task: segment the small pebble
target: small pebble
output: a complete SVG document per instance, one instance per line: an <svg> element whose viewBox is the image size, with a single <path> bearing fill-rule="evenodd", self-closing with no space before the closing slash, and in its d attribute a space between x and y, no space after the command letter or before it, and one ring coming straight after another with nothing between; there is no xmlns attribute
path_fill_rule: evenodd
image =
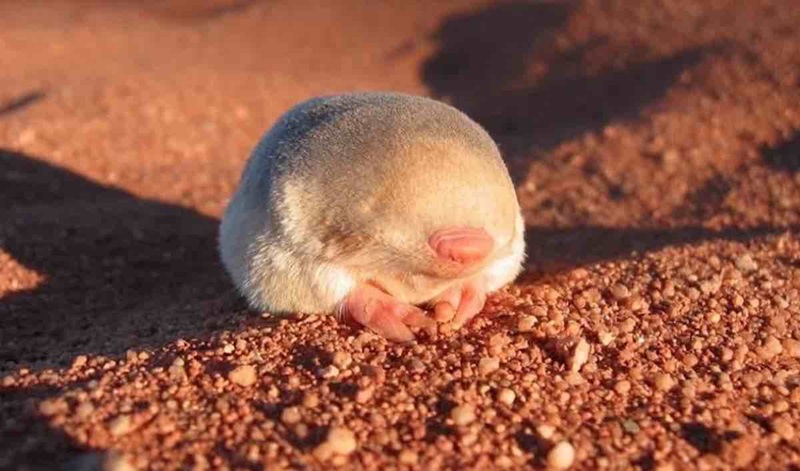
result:
<svg viewBox="0 0 800 471"><path fill-rule="evenodd" d="M590 353L590 346L586 340L582 338L580 338L573 350L573 353L569 361L569 366L572 372L579 372L583 365L588 361Z"/></svg>
<svg viewBox="0 0 800 471"><path fill-rule="evenodd" d="M176 382L181 382L187 379L187 375L184 368L184 361L180 358L176 358L171 365L168 370L169 375L172 380Z"/></svg>
<svg viewBox="0 0 800 471"><path fill-rule="evenodd" d="M537 321L536 317L528 315L524 315L519 318L517 322L517 331L522 332L528 332L532 330L535 325Z"/></svg>
<svg viewBox="0 0 800 471"><path fill-rule="evenodd" d="M291 425L299 423L301 419L301 415L299 409L296 407L288 407L282 411L281 416L281 420L284 424Z"/></svg>
<svg viewBox="0 0 800 471"><path fill-rule="evenodd" d="M74 358L74 359L72 363L72 368L76 368L75 369L79 368L83 366L87 363L88 359L86 355L79 355Z"/></svg>
<svg viewBox="0 0 800 471"><path fill-rule="evenodd" d="M537 434L543 439L548 440L554 436L556 429L554 426L547 424L541 424L536 427Z"/></svg>
<svg viewBox="0 0 800 471"><path fill-rule="evenodd" d="M603 346L607 346L611 344L615 337L614 336L611 332L607 331L603 331L598 334L598 339L601 345Z"/></svg>
<svg viewBox="0 0 800 471"><path fill-rule="evenodd" d="M52 416L57 414L65 409L65 405L62 400L54 399L48 399L40 403L38 407L40 413L46 416Z"/></svg>
<svg viewBox="0 0 800 471"><path fill-rule="evenodd" d="M749 254L745 254L737 258L735 262L736 267L741 271L746 273L757 270L758 266Z"/></svg>
<svg viewBox="0 0 800 471"><path fill-rule="evenodd" d="M547 463L550 468L562 470L570 468L574 462L575 458L575 451L573 446L569 442L562 441L555 445L550 451L547 456Z"/></svg>
<svg viewBox="0 0 800 471"><path fill-rule="evenodd" d="M783 352L783 347L780 341L775 337L770 335L766 340L762 346L755 351L761 359L767 360L772 358L778 355Z"/></svg>
<svg viewBox="0 0 800 471"><path fill-rule="evenodd" d="M357 441L353 432L347 428L341 427L333 427L328 433L326 443L333 453L341 455L349 455L357 449Z"/></svg>
<svg viewBox="0 0 800 471"><path fill-rule="evenodd" d="M367 403L372 397L374 392L374 388L370 387L365 387L367 388L359 389L355 396L356 403L362 404Z"/></svg>
<svg viewBox="0 0 800 471"><path fill-rule="evenodd" d="M692 368L697 365L699 361L697 357L693 354L689 353L691 354L688 354L684 355L682 360L684 365L690 368Z"/></svg>
<svg viewBox="0 0 800 471"><path fill-rule="evenodd" d="M319 375L321 378L328 379L336 378L340 374L340 370L334 365L330 365L319 370Z"/></svg>
<svg viewBox="0 0 800 471"><path fill-rule="evenodd" d="M425 365L420 359L416 358L412 358L409 364L409 369L414 373L421 373L425 371Z"/></svg>
<svg viewBox="0 0 800 471"><path fill-rule="evenodd" d="M674 379L668 374L662 373L658 373L655 377L654 383L657 390L662 391L667 391L674 387L675 383Z"/></svg>
<svg viewBox="0 0 800 471"><path fill-rule="evenodd" d="M326 441L321 444L314 449L313 454L316 458L321 461L325 461L329 460L332 456L333 452L328 442Z"/></svg>
<svg viewBox="0 0 800 471"><path fill-rule="evenodd" d="M788 442L790 442L794 439L795 435L795 431L793 426L791 422L785 418L781 417L776 419L772 421L772 427L775 432L782 438Z"/></svg>
<svg viewBox="0 0 800 471"><path fill-rule="evenodd" d="M584 268L580 267L571 271L569 275L574 280L580 280L584 279L589 275L589 271Z"/></svg>
<svg viewBox="0 0 800 471"><path fill-rule="evenodd" d="M343 370L348 368L352 362L352 358L350 354L346 352L342 351L336 351L333 356L332 361L335 366Z"/></svg>
<svg viewBox="0 0 800 471"><path fill-rule="evenodd" d="M316 408L319 404L319 399L318 395L312 392L307 392L303 398L303 406L307 408Z"/></svg>
<svg viewBox="0 0 800 471"><path fill-rule="evenodd" d="M623 300L631 296L630 291L627 286L618 283L613 285L609 287L609 291L613 297L617 300Z"/></svg>
<svg viewBox="0 0 800 471"><path fill-rule="evenodd" d="M630 419L627 419L622 421L622 426L625 431L631 434L635 434L639 432L641 429L639 425L634 421Z"/></svg>
<svg viewBox="0 0 800 471"><path fill-rule="evenodd" d="M85 419L89 417L95 410L95 408L92 403L87 401L82 403L78 405L75 411L76 416L81 419Z"/></svg>
<svg viewBox="0 0 800 471"><path fill-rule="evenodd" d="M667 167L673 167L681 161L681 154L676 148L670 148L663 151L660 156L662 164Z"/></svg>
<svg viewBox="0 0 800 471"><path fill-rule="evenodd" d="M753 436L743 436L724 444L724 454L736 469L746 469L756 458L758 451L758 442Z"/></svg>
<svg viewBox="0 0 800 471"><path fill-rule="evenodd" d="M386 376L385 370L381 367L377 365L368 364L362 366L362 370L365 375L370 378L379 383L384 381Z"/></svg>
<svg viewBox="0 0 800 471"><path fill-rule="evenodd" d="M257 379L256 371L254 367L250 365L242 365L237 367L228 373L228 379L235 384L245 387L249 387L256 383Z"/></svg>
<svg viewBox="0 0 800 471"><path fill-rule="evenodd" d="M418 454L411 450L406 449L401 451L398 457L400 462L401 463L407 465L416 465L418 462Z"/></svg>
<svg viewBox="0 0 800 471"><path fill-rule="evenodd" d="M800 341L792 339L784 339L783 344L782 342L783 349L787 354L789 356L793 358L800 358Z"/></svg>
<svg viewBox="0 0 800 471"><path fill-rule="evenodd" d="M469 424L473 422L476 418L474 407L470 405L467 404L454 407L451 412L451 417L454 423L459 426L464 426Z"/></svg>
<svg viewBox="0 0 800 471"><path fill-rule="evenodd" d="M500 402L510 407L514 402L516 398L516 395L514 391L508 388L505 388L500 390L497 397Z"/></svg>
<svg viewBox="0 0 800 471"><path fill-rule="evenodd" d="M131 425L132 425L130 416L126 415L121 415L110 421L109 424L109 431L113 436L118 437L127 434L131 429Z"/></svg>
<svg viewBox="0 0 800 471"><path fill-rule="evenodd" d="M499 334L492 335L489 340L489 345L496 348L499 347L504 347L510 343L510 338L506 335L502 333L497 333Z"/></svg>
<svg viewBox="0 0 800 471"><path fill-rule="evenodd" d="M479 362L478 368L479 374L484 376L489 374L499 369L500 363L498 358L494 357L483 357Z"/></svg>

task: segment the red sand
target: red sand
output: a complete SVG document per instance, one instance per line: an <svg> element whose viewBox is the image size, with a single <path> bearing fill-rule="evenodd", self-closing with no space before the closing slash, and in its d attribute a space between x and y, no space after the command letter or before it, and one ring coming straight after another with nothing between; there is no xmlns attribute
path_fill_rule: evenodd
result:
<svg viewBox="0 0 800 471"><path fill-rule="evenodd" d="M800 205L800 7L795 0L678 0L470 3L460 2L310 2L301 1L57 2L6 0L0 11L0 469L219 469L538 469L572 460L572 469L710 470L715 469L800 469L800 239L795 232ZM275 321L246 310L224 275L214 250L218 218L237 181L242 164L258 138L287 107L314 94L360 89L391 89L434 96L457 105L487 127L500 144L519 189L528 227L529 265L517 284L492 298L484 316L460 332L421 338L416 346L397 346L324 317Z"/></svg>

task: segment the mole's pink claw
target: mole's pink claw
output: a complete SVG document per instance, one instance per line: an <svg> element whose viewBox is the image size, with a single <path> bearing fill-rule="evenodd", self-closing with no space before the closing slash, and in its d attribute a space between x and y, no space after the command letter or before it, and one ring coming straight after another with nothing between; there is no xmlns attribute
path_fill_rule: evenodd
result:
<svg viewBox="0 0 800 471"><path fill-rule="evenodd" d="M454 328L460 328L481 312L485 304L487 297L485 290L480 282L475 281L471 281L466 283L462 289L461 301L457 311L453 320Z"/></svg>
<svg viewBox="0 0 800 471"><path fill-rule="evenodd" d="M371 285L363 284L354 289L345 300L342 307L344 316L390 340L404 342L413 340L414 336L409 327L427 327L433 324L432 320L428 318L422 310L412 305L399 301L388 294Z"/></svg>
<svg viewBox="0 0 800 471"><path fill-rule="evenodd" d="M447 322L452 320L454 328L458 329L464 325L483 309L486 299L486 292L481 278L468 281L461 285L457 285L452 287L441 294L433 301L434 310L436 319L441 322Z"/></svg>

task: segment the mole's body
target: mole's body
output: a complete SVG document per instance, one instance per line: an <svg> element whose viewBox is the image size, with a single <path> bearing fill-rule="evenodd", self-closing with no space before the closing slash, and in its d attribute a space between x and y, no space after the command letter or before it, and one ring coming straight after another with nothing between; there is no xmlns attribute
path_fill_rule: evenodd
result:
<svg viewBox="0 0 800 471"><path fill-rule="evenodd" d="M453 317L459 326L482 309L486 294L512 281L520 271L524 250L524 227L512 182L494 142L482 128L456 109L431 99L400 94L364 93L317 98L300 104L283 116L258 144L246 166L239 187L225 213L220 230L220 249L223 262L238 289L254 308L277 312L340 313L392 339L405 340L412 338L408 326L430 322L416 305L431 305L441 317Z"/></svg>

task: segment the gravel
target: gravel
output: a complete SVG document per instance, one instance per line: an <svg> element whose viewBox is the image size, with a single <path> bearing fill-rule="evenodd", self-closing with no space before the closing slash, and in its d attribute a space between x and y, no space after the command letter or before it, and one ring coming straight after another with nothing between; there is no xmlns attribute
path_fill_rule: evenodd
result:
<svg viewBox="0 0 800 471"><path fill-rule="evenodd" d="M473 406L469 404L460 405L453 408L450 415L452 419L454 424L458 426L465 426L470 424L475 421L476 417L475 411Z"/></svg>
<svg viewBox="0 0 800 471"><path fill-rule="evenodd" d="M516 395L514 391L508 388L503 388L498 392L497 397L498 401L509 407L511 407L516 399Z"/></svg>
<svg viewBox="0 0 800 471"><path fill-rule="evenodd" d="M500 368L500 359L493 357L484 357L479 361L478 368L479 374L485 376L490 374L496 371Z"/></svg>
<svg viewBox="0 0 800 471"><path fill-rule="evenodd" d="M353 432L347 428L341 427L333 427L328 433L326 443L333 453L341 455L348 455L354 452L357 448L357 441Z"/></svg>
<svg viewBox="0 0 800 471"><path fill-rule="evenodd" d="M314 470L464 469L687 470L742 469L760 471L800 467L800 239L798 134L800 130L800 11L790 0L674 0L551 2L410 2L322 5L318 2L85 2L8 0L0 7L0 127L0 469L58 469L75 462L97 467L112 455L124 457L125 469ZM512 172L527 226L527 262L517 283L491 296L482 315L454 333L443 311L440 330L421 333L413 344L397 345L331 318L294 313L280 317L248 310L225 276L216 254L218 221L253 144L286 108L309 96L336 91L381 88L440 96L475 117L496 138Z"/></svg>
<svg viewBox="0 0 800 471"><path fill-rule="evenodd" d="M574 448L570 443L562 441L556 444L547 454L547 463L550 468L558 470L562 470L569 469L573 464L575 460L575 452Z"/></svg>
<svg viewBox="0 0 800 471"><path fill-rule="evenodd" d="M131 431L132 427L132 422L130 416L126 415L120 415L109 422L108 427L109 431L112 435L117 437L122 436L126 434Z"/></svg>
<svg viewBox="0 0 800 471"><path fill-rule="evenodd" d="M235 368L228 373L228 379L232 382L243 387L249 387L255 384L258 378L254 367L250 365L242 365Z"/></svg>

